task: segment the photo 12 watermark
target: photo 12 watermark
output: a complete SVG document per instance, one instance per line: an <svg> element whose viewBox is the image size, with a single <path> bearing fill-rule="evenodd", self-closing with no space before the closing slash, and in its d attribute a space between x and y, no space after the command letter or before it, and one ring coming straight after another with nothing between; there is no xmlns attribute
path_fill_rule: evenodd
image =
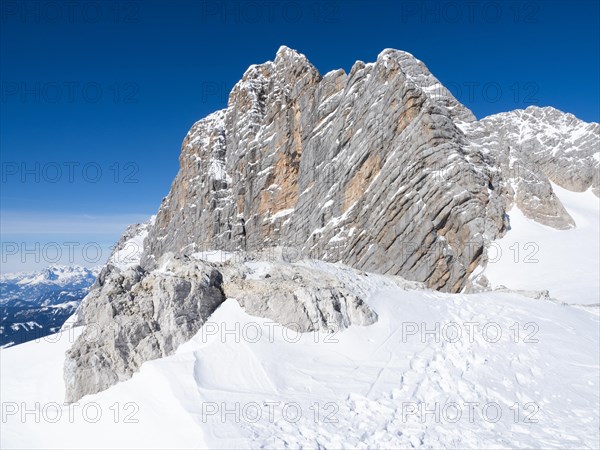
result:
<svg viewBox="0 0 600 450"><path fill-rule="evenodd" d="M84 423L96 424L102 421L107 422L127 424L136 424L140 422L138 416L140 408L136 402L128 402L122 403L116 402L106 406L94 401L90 402L61 403L55 402L26 402L2 401L2 423L5 424L14 421L25 423L47 424L86 422Z"/></svg>
<svg viewBox="0 0 600 450"><path fill-rule="evenodd" d="M401 403L401 419L403 423L415 422L422 423L452 424L462 422L474 423L478 422L492 424L499 422L503 417L513 423L534 424L539 422L540 406L534 402L521 403L517 402L509 405L493 401L483 402L479 401L441 402L419 402L411 401Z"/></svg>
<svg viewBox="0 0 600 450"><path fill-rule="evenodd" d="M513 0L505 1L437 0L400 0L400 9L399 20L401 24L418 23L425 25L445 24L493 24L500 23L523 24L535 24L540 22L542 7L542 3L537 1L527 1Z"/></svg>
<svg viewBox="0 0 600 450"><path fill-rule="evenodd" d="M133 1L106 0L92 1L80 1L58 0L54 1L32 0L3 0L0 4L0 24L36 25L45 24L56 24L57 26L71 24L137 24L140 20L140 10L143 2Z"/></svg>
<svg viewBox="0 0 600 450"><path fill-rule="evenodd" d="M138 163L131 161L98 162L92 161L43 161L2 161L0 172L0 179L2 183L20 183L35 184L46 183L50 184L65 183L71 184L78 183L88 183L93 184L106 181L114 183L131 184L139 183L138 177L140 170Z"/></svg>
<svg viewBox="0 0 600 450"><path fill-rule="evenodd" d="M327 0L292 1L282 0L252 0L248 1L242 0L200 0L201 9L200 18L200 23L239 24L267 24L286 23L290 24L299 23L329 24L337 23L340 19L340 9L343 2Z"/></svg>
<svg viewBox="0 0 600 450"><path fill-rule="evenodd" d="M536 336L540 328L536 322L529 322L522 324L518 322L514 322L508 326L494 321L483 322L471 321L460 322L456 321L434 322L408 322L402 322L401 329L401 343L415 341L425 344L433 342L438 343L443 342L453 344L461 342L472 344L478 341L482 341L492 344L500 342L507 342L531 344L536 344L540 342Z"/></svg>
<svg viewBox="0 0 600 450"><path fill-rule="evenodd" d="M94 104L104 103L125 104L136 104L140 102L140 84L132 81L119 82L75 81L3 81L0 85L0 97L2 104L13 104L17 103L26 104Z"/></svg>
<svg viewBox="0 0 600 450"><path fill-rule="evenodd" d="M214 421L233 423L244 423L253 424L260 421L272 424L282 421L295 424L302 420L308 421L317 424L327 424L338 423L337 414L340 408L336 402L314 402L309 405L303 405L296 401L266 400L265 401L235 402L202 402L200 417L203 423Z"/></svg>

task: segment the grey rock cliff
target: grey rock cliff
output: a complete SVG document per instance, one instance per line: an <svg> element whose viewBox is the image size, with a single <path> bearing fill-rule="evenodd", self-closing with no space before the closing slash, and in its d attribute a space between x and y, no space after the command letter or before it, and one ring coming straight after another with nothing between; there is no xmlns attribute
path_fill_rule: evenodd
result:
<svg viewBox="0 0 600 450"><path fill-rule="evenodd" d="M487 188L492 174L477 148L473 147L456 124L475 118L449 94L440 95L439 83L421 62L405 52L385 49L374 64L356 63L348 75L340 70L321 76L303 55L282 46L273 62L250 67L230 94L228 109L212 114L194 125L183 143L180 170L148 236L141 264L151 269L165 252L192 252L204 248L253 250L272 245L295 246L311 258L342 262L358 268L425 282L433 288L459 292L466 284L469 274L480 262L486 243L505 231L503 196Z"/></svg>
<svg viewBox="0 0 600 450"><path fill-rule="evenodd" d="M282 46L273 61L250 67L232 90L227 107L194 124L183 143L180 170L148 236L142 265L151 268L164 252L192 252L204 249L253 250L275 245L295 246L304 254L317 259L342 262L359 269L397 275L425 283L432 288L455 292L464 289L474 268L486 262L486 244L504 233L509 222L506 213L515 203L529 218L561 230L576 225L553 192L551 181L574 191L591 187L598 193L598 124L588 124L552 108L536 108L500 114L479 121L443 87L422 62L405 52L389 49L383 51L374 63L357 62L348 74L339 69L321 76L303 55Z"/></svg>

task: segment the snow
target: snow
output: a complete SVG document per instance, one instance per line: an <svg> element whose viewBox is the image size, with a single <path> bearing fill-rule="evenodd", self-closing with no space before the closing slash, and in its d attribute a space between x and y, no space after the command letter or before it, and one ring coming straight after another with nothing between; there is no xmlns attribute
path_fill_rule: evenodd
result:
<svg viewBox="0 0 600 450"><path fill-rule="evenodd" d="M250 268L252 272L247 276L248 279L252 279L257 280L265 277L270 271L272 266L269 262L261 261L250 261L245 263L246 266Z"/></svg>
<svg viewBox="0 0 600 450"><path fill-rule="evenodd" d="M228 299L195 336L170 357L145 363L133 378L96 395L83 397L69 421L68 407L63 405L62 363L65 351L81 329L71 329L61 334L0 351L3 422L0 444L4 448L284 448L330 448L451 447L466 448L517 447L599 447L599 318L585 309L550 301L534 300L511 293L448 294L425 290L408 290L409 285L397 278L371 274L360 275L343 265L302 261L336 275L365 296L380 319L370 327L352 327L342 332L300 334L267 320L247 315L234 299ZM37 401L41 419L36 423L34 413L21 417L24 408L33 409ZM258 276L268 267L263 262L250 263ZM57 407L60 403L61 420L50 424ZM92 423L96 411L103 412L99 421Z"/></svg>
<svg viewBox="0 0 600 450"><path fill-rule="evenodd" d="M294 212L294 208L290 208L288 209L284 209L277 212L270 217L270 219L271 223L275 222L277 219L285 217L293 213Z"/></svg>
<svg viewBox="0 0 600 450"><path fill-rule="evenodd" d="M122 249L116 251L110 258L109 262L119 268L124 269L134 265L139 264L143 249L143 242L148 233L147 229L143 234L134 236L125 243Z"/></svg>
<svg viewBox="0 0 600 450"><path fill-rule="evenodd" d="M227 173L224 162L212 157L209 164L208 173L216 180L223 180L227 182L227 183L231 183L231 177Z"/></svg>
<svg viewBox="0 0 600 450"><path fill-rule="evenodd" d="M568 230L557 230L537 223L527 218L515 207L509 213L511 229L504 237L493 244L489 251L490 262L484 272L494 288L503 285L513 289L549 290L550 296L564 302L579 304L600 304L600 275L598 271L600 266L600 200L590 191L579 193L569 191L553 184L552 188L576 223L576 228Z"/></svg>
<svg viewBox="0 0 600 450"><path fill-rule="evenodd" d="M321 209L325 209L328 208L333 205L334 201L330 199L331 200L327 200L321 207Z"/></svg>
<svg viewBox="0 0 600 450"><path fill-rule="evenodd" d="M0 275L0 281L10 283L14 283L19 286L26 287L38 285L47 285L64 286L77 283L87 278L92 278L96 276L100 269L98 266L90 269L76 265L67 266L61 265L51 265L41 271L10 273Z"/></svg>
<svg viewBox="0 0 600 450"><path fill-rule="evenodd" d="M147 389L169 390L169 384L160 376L154 379L151 366L142 371L144 382L139 387L120 385L100 396L91 396L74 405L68 406L63 405L63 393L62 366L64 353L82 330L78 328L17 346L17 352L1 351L2 369L3 418L1 444L3 448L168 448L172 447L170 433L178 434L177 442L184 443L181 448L197 446L199 436L191 422L178 411L177 405L162 398L157 402L152 400L152 394L143 401L144 410L138 409L138 399L150 393ZM32 412L27 413L25 409L33 411L39 410L38 417ZM18 376L5 376L7 372ZM18 412L12 416L15 407Z"/></svg>
<svg viewBox="0 0 600 450"><path fill-rule="evenodd" d="M122 270L140 263L141 257L143 252L143 248L144 241L149 232L150 226L154 224L156 217L154 214L148 221L140 226L138 232L132 236L122 244L121 248L114 252L109 259L108 263L112 264Z"/></svg>
<svg viewBox="0 0 600 450"><path fill-rule="evenodd" d="M221 250L209 249L203 249L202 251L191 253L190 257L198 260L202 260L208 262L218 263L225 262L231 259L235 254L231 252Z"/></svg>

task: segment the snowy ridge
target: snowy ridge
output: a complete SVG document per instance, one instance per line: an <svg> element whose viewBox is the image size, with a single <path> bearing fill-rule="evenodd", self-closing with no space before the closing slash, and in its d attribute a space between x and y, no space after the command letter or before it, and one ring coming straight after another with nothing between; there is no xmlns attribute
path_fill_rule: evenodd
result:
<svg viewBox="0 0 600 450"><path fill-rule="evenodd" d="M492 288L504 286L514 289L548 290L551 297L559 301L573 304L596 305L596 314L600 300L600 280L598 274L600 263L600 200L590 190L583 193L571 192L553 184L553 189L577 225L571 230L559 231L537 223L527 218L515 207L509 212L512 228L503 238L494 242L489 252L491 260L483 273L489 281Z"/></svg>

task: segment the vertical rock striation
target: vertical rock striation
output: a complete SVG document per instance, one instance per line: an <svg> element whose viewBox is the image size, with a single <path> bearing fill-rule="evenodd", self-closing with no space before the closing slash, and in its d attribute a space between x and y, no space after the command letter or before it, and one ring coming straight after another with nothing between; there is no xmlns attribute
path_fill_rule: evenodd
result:
<svg viewBox="0 0 600 450"><path fill-rule="evenodd" d="M472 145L458 125L475 121L475 117L446 90L421 62L408 53L389 49L382 52L375 63L356 63L348 75L340 69L321 76L303 55L282 46L273 61L250 67L231 91L228 107L194 124L183 144L180 170L148 236L142 264L151 269L165 252L192 252L207 248L253 250L276 245L295 246L303 253L317 259L342 262L364 270L403 276L442 290L459 291L466 285L470 272L480 263L486 243L505 231L504 197L488 187L494 172L485 164L480 150Z"/></svg>

